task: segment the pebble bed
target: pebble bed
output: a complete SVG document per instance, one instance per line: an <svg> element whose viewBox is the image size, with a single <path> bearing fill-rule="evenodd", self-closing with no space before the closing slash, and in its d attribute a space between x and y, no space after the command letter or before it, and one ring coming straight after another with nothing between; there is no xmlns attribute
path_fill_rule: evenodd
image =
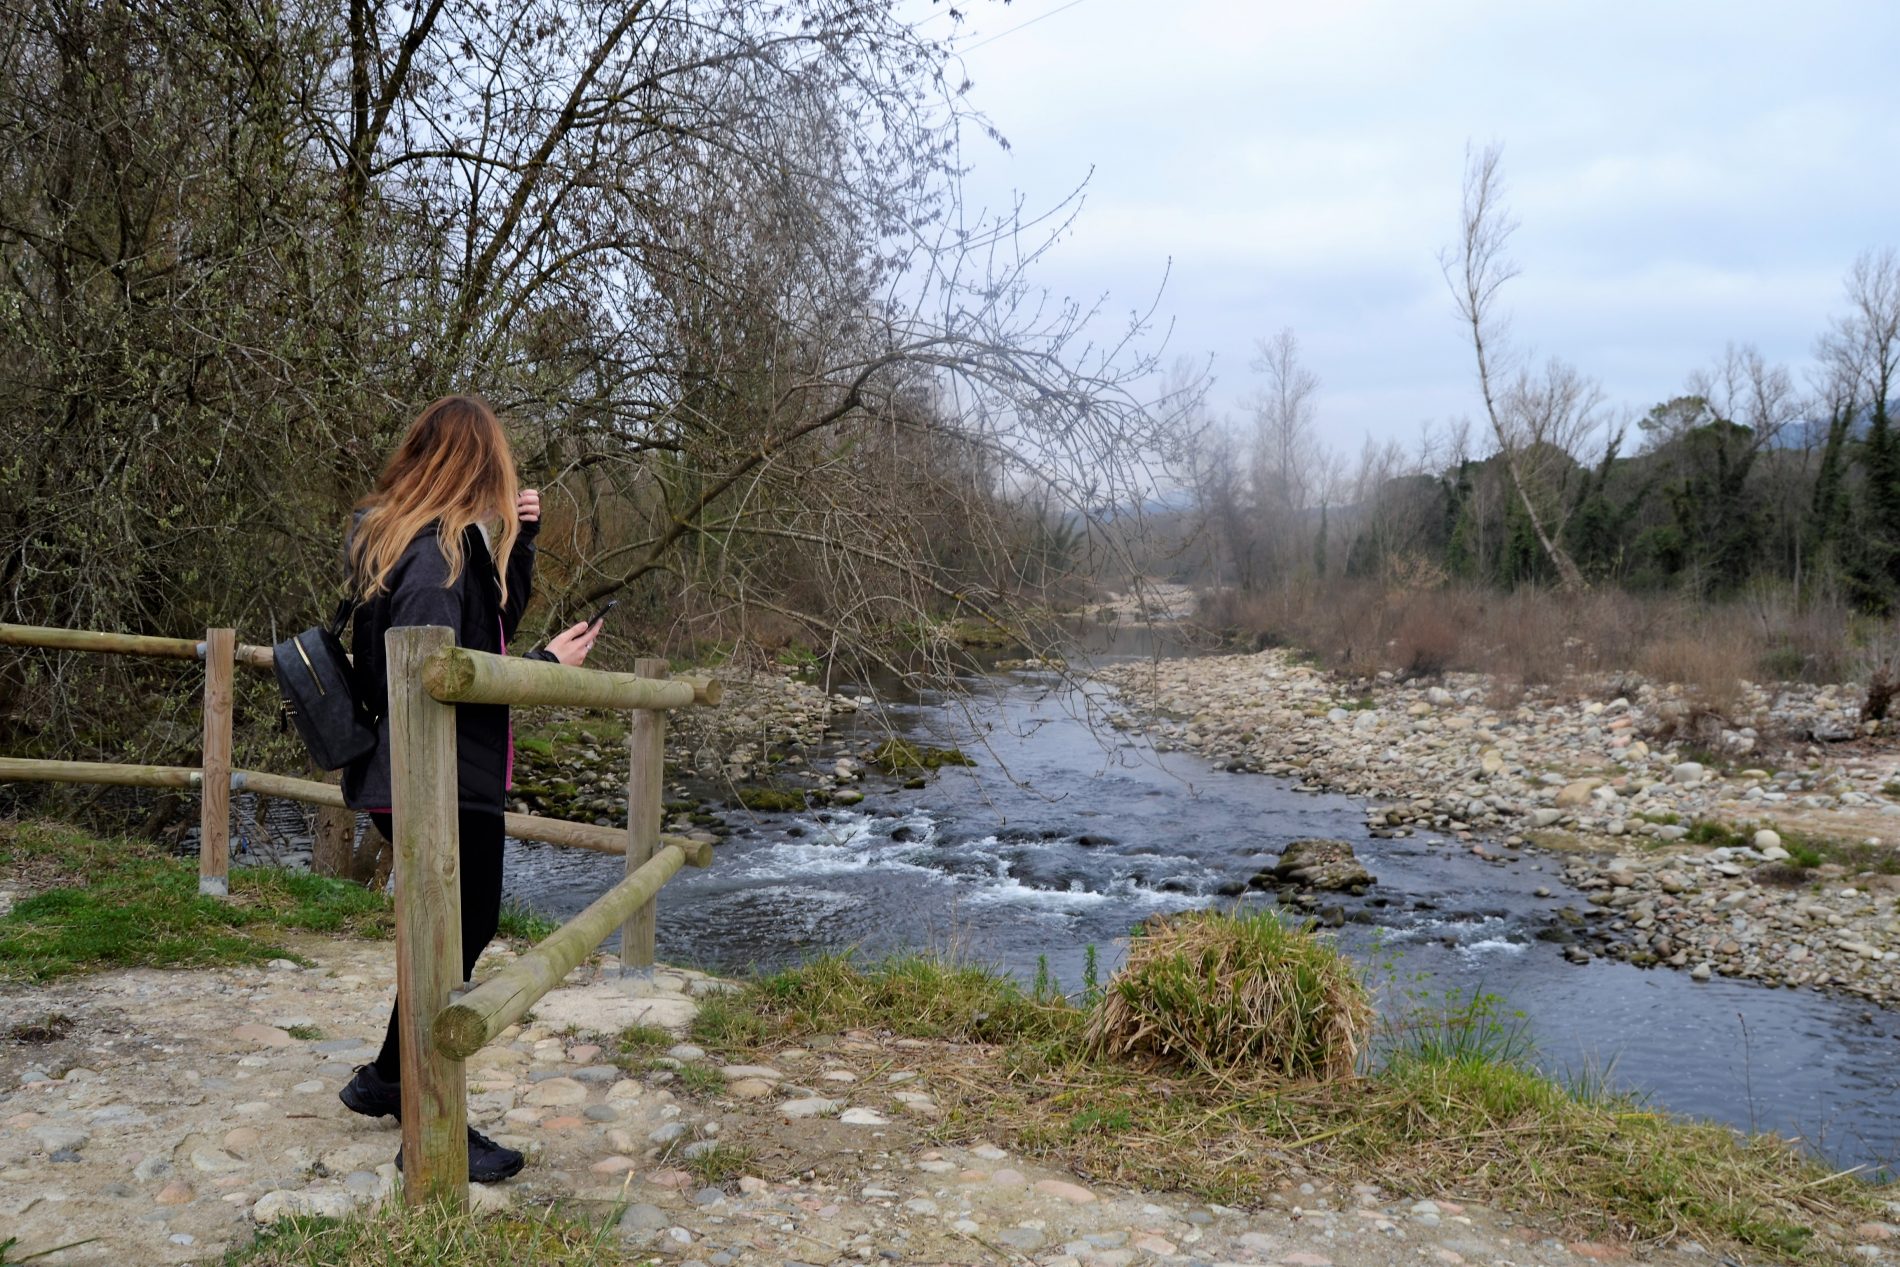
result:
<svg viewBox="0 0 1900 1267"><path fill-rule="evenodd" d="M1113 666L1101 674L1135 710L1114 720L1123 729L1146 729L1159 750L1194 750L1221 768L1291 778L1304 788L1365 797L1371 835L1437 832L1485 856L1537 842L1577 851L1564 877L1590 893L1589 909L1572 912L1577 937L1563 951L1580 963L1598 954L1689 971L1700 980L1717 974L1849 993L1890 1007L1900 1003L1900 875L1852 873L1834 862L1796 871L1777 828L1852 839L1883 851L1900 839L1895 760L1850 741L1866 733L1852 691L1836 686L1745 687L1738 713L1756 724L1719 732L1720 763L1691 760L1681 747L1657 740L1690 712L1682 689L1623 678L1563 693L1538 689L1506 704L1492 679L1457 673L1435 682L1398 682L1391 675L1351 684L1275 651ZM1694 823L1719 823L1747 843L1710 848L1688 842ZM1797 768L1772 770L1761 753L1764 734L1804 737L1776 759ZM1838 742L1852 755L1830 755Z"/></svg>

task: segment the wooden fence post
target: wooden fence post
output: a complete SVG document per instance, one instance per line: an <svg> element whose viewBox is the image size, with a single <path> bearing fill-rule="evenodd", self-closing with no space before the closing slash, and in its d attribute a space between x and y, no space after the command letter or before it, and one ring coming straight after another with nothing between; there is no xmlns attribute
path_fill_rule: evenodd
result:
<svg viewBox="0 0 1900 1267"><path fill-rule="evenodd" d="M439 1052L433 1036L433 1022L463 979L459 877L458 788L455 707L435 701L423 684L421 668L428 656L453 643L447 627L393 627L386 634L391 752L402 1129L406 1200L414 1206L439 1197L460 1208L466 1204L468 1176L464 1064Z"/></svg>
<svg viewBox="0 0 1900 1267"><path fill-rule="evenodd" d="M201 825L199 893L211 896L228 897L230 779L232 758L232 720L234 629L214 627L206 632L204 662Z"/></svg>
<svg viewBox="0 0 1900 1267"><path fill-rule="evenodd" d="M629 741L628 823L625 872L630 876L651 859L658 848L664 801L665 712L657 709L636 709L631 722ZM649 975L653 968L658 894L630 916L621 929L622 974ZM668 676L668 662L661 658L640 658L635 665L638 676L664 679Z"/></svg>

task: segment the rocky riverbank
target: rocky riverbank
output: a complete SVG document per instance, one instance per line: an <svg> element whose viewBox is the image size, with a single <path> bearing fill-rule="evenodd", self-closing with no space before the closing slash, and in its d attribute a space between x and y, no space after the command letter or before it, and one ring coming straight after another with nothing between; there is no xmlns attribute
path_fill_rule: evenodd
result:
<svg viewBox="0 0 1900 1267"><path fill-rule="evenodd" d="M1195 750L1222 767L1296 779L1304 787L1366 797L1371 835L1440 833L1504 864L1526 844L1576 852L1565 877L1591 894L1589 908L1574 911L1550 935L1574 961L1605 953L1631 962L1851 993L1890 1006L1900 1005L1900 854L1900 757L1865 734L1852 693L1840 687L1746 687L1736 714L1755 724L1707 732L1716 750L1705 753L1676 737L1697 715L1682 689L1626 677L1561 693L1541 688L1510 698L1483 675L1453 674L1439 681L1402 683L1389 676L1347 683L1278 651L1114 666L1102 675L1137 712L1116 724L1149 729L1157 748Z"/></svg>
<svg viewBox="0 0 1900 1267"><path fill-rule="evenodd" d="M701 1049L667 1038L628 1048L617 1037L628 1025L684 1030L701 998L723 983L666 968L636 991L590 963L468 1065L472 1122L531 1156L520 1178L472 1192L482 1207L558 1201L606 1220L639 1260L731 1267L877 1261L1077 1267L1235 1263L1314 1267L1397 1267L1416 1263L1548 1265L1629 1260L1626 1249L1574 1240L1450 1193L1400 1198L1392 1188L1302 1182L1296 1169L1262 1210L1245 1211L1152 1193L1114 1190L1016 1155L942 1119L931 1084L934 1044L859 1031L811 1037L755 1066L717 1068ZM38 989L0 991L0 1014L38 1020L0 1044L0 1228L25 1254L74 1241L85 1242L42 1259L49 1266L216 1263L263 1225L293 1213L340 1215L393 1197L395 1124L351 1116L335 1095L380 1028L393 982L389 945L305 939L296 948L310 966L280 960L263 969L117 972ZM1857 1228L1862 1262L1900 1262L1888 1223ZM1643 1259L1682 1266L1718 1261L1690 1244Z"/></svg>

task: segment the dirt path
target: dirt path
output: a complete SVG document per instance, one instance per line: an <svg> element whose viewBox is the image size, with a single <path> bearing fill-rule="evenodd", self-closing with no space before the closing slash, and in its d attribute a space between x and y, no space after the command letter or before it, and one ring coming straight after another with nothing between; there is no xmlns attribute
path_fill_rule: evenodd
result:
<svg viewBox="0 0 1900 1267"><path fill-rule="evenodd" d="M1313 1267L1397 1267L1422 1263L1548 1265L1630 1260L1619 1248L1564 1241L1499 1211L1455 1199L1398 1200L1371 1186L1345 1190L1288 1181L1266 1209L1246 1213L1178 1197L1097 1187L975 1139L943 1143L927 1074L929 1044L857 1033L822 1036L757 1068L728 1070L722 1092L694 1096L666 1069L628 1073L608 1061L600 1036L637 1022L683 1027L697 995L722 986L696 974L662 970L647 997L636 997L591 964L468 1066L474 1124L530 1153L530 1166L516 1181L475 1191L483 1203L579 1201L618 1218L629 1261L730 1265L858 1262L1035 1264L1050 1267L1239 1263ZM25 1253L82 1238L90 1243L38 1260L49 1266L212 1263L285 1212L341 1213L391 1193L398 1133L392 1120L370 1121L344 1111L335 1094L379 1034L394 977L390 945L307 938L294 943L311 968L280 959L267 969L117 972L34 990L0 990L0 1014L11 1022L60 1016L24 1041L0 1041L0 1237L17 1236ZM722 1187L694 1178L689 1158L720 1146L746 1161ZM1861 1262L1900 1263L1890 1229L1868 1226ZM1678 1245L1645 1261L1707 1267L1723 1259ZM697 1064L706 1057L683 1044L668 1058Z"/></svg>

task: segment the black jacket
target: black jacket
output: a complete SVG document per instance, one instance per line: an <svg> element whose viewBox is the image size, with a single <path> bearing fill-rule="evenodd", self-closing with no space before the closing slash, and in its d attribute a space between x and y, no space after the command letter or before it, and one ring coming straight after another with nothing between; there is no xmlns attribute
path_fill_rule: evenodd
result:
<svg viewBox="0 0 1900 1267"><path fill-rule="evenodd" d="M345 769L342 784L346 803L356 810L385 810L391 806L387 667L384 635L392 627L441 625L452 629L457 646L499 654L504 639L512 640L531 591L538 523L523 523L508 564L508 602L503 606L496 566L480 529L472 526L463 534L463 571L452 585L445 584L448 570L433 525L422 530L398 559L382 592L362 604L355 612L352 652L359 696L377 715L378 747ZM502 813L511 739L506 705L457 704L458 797L461 809ZM535 652L535 658L553 659L547 652Z"/></svg>

